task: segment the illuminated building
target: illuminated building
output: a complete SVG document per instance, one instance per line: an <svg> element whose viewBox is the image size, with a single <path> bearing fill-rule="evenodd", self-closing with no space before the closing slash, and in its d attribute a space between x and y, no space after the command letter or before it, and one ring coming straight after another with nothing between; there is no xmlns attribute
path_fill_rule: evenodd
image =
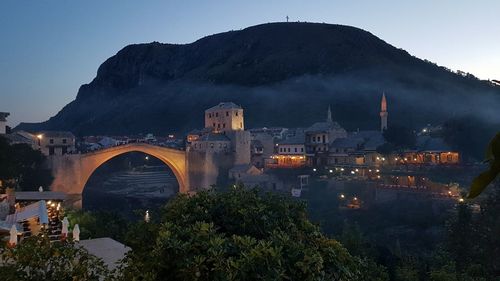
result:
<svg viewBox="0 0 500 281"><path fill-rule="evenodd" d="M282 141L277 144L277 153L271 156L266 162L266 168L299 168L305 166L306 162L305 146L304 141L304 135L298 135L296 136Z"/></svg>
<svg viewBox="0 0 500 281"><path fill-rule="evenodd" d="M210 128L216 132L232 131L239 130L244 130L244 124L243 109L239 106L234 103L230 102L224 102L205 110L205 128Z"/></svg>
<svg viewBox="0 0 500 281"><path fill-rule="evenodd" d="M75 152L76 151L75 144L75 136L71 132L65 131L45 131L35 134L38 144L42 153L46 155L62 155Z"/></svg>

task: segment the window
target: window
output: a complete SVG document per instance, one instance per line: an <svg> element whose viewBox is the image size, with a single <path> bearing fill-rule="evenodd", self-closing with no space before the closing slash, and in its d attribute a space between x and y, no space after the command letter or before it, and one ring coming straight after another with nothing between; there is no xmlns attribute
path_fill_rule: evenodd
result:
<svg viewBox="0 0 500 281"><path fill-rule="evenodd" d="M51 139L49 140L50 144L54 144L54 139Z"/></svg>
<svg viewBox="0 0 500 281"><path fill-rule="evenodd" d="M296 148L293 150L296 152L298 152L298 149Z"/></svg>
<svg viewBox="0 0 500 281"><path fill-rule="evenodd" d="M227 110L226 112L226 116L229 116L229 112Z"/></svg>
<svg viewBox="0 0 500 281"><path fill-rule="evenodd" d="M211 118L211 113L210 114L209 112L208 117Z"/></svg>
<svg viewBox="0 0 500 281"><path fill-rule="evenodd" d="M304 150L303 146L301 149L301 152L305 151Z"/></svg>
<svg viewBox="0 0 500 281"><path fill-rule="evenodd" d="M62 139L62 143L65 144L67 144L67 139Z"/></svg>
<svg viewBox="0 0 500 281"><path fill-rule="evenodd" d="M62 147L62 152L63 156L65 154L67 154L67 147Z"/></svg>
<svg viewBox="0 0 500 281"><path fill-rule="evenodd" d="M54 147L49 147L49 155L54 155L55 153Z"/></svg>
<svg viewBox="0 0 500 281"><path fill-rule="evenodd" d="M215 113L215 116L218 117L218 113Z"/></svg>
<svg viewBox="0 0 500 281"><path fill-rule="evenodd" d="M288 148L288 152L290 152L290 148Z"/></svg>
<svg viewBox="0 0 500 281"><path fill-rule="evenodd" d="M210 143L210 148L214 148L214 143Z"/></svg>
<svg viewBox="0 0 500 281"><path fill-rule="evenodd" d="M224 122L223 124L223 128L226 128L226 124Z"/></svg>
<svg viewBox="0 0 500 281"><path fill-rule="evenodd" d="M313 136L312 138L312 142L315 142L316 141L316 137Z"/></svg>
<svg viewBox="0 0 500 281"><path fill-rule="evenodd" d="M220 128L220 123L218 123L217 126L217 128Z"/></svg>
<svg viewBox="0 0 500 281"><path fill-rule="evenodd" d="M238 111L236 111L235 114L235 116L238 116Z"/></svg>
<svg viewBox="0 0 500 281"><path fill-rule="evenodd" d="M213 125L214 129L216 125L214 122Z"/></svg>
<svg viewBox="0 0 500 281"><path fill-rule="evenodd" d="M327 136L323 135L323 143L327 142L326 141L326 137Z"/></svg>

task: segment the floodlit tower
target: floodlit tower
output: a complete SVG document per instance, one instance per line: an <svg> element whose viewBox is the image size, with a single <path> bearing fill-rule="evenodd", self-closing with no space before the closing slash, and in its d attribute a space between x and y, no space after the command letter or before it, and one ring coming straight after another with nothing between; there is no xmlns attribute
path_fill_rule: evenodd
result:
<svg viewBox="0 0 500 281"><path fill-rule="evenodd" d="M381 121L381 130L382 132L387 129L387 116L388 118L387 103L385 94L384 92L382 97L381 104L381 109L380 113Z"/></svg>

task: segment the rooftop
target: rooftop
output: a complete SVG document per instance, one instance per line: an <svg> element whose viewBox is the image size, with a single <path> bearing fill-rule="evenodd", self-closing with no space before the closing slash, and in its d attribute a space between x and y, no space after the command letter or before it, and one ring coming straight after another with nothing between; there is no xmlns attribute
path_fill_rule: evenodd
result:
<svg viewBox="0 0 500 281"><path fill-rule="evenodd" d="M29 138L24 135L20 134L17 132L14 133L5 135L5 136L10 142L15 144L18 143L26 143L33 144L34 142L35 141L31 138Z"/></svg>
<svg viewBox="0 0 500 281"><path fill-rule="evenodd" d="M72 132L66 131L43 131L38 133L39 134L43 135L43 137L52 138L75 138L75 137Z"/></svg>
<svg viewBox="0 0 500 281"><path fill-rule="evenodd" d="M232 167L229 171L232 172L239 172L244 173L255 167L251 164L240 164Z"/></svg>
<svg viewBox="0 0 500 281"><path fill-rule="evenodd" d="M117 267L117 262L125 257L126 253L130 251L131 249L123 244L112 239L107 237L103 238L100 238L84 240L77 242L91 254L97 257L102 259L111 271L112 270Z"/></svg>
<svg viewBox="0 0 500 281"><path fill-rule="evenodd" d="M5 112L0 112L0 121L6 121L6 119L10 114L11 113Z"/></svg>
<svg viewBox="0 0 500 281"><path fill-rule="evenodd" d="M452 151L452 148L448 145L445 142L442 138L433 137L429 136L421 136L417 137L417 146L418 150L425 151Z"/></svg>
<svg viewBox="0 0 500 281"><path fill-rule="evenodd" d="M210 112L217 111L221 109L241 109L241 106L238 105L232 102L221 102L221 103L206 110L205 112Z"/></svg>
<svg viewBox="0 0 500 281"><path fill-rule="evenodd" d="M350 136L346 138L336 138L330 146L332 147L339 148L358 148L358 146L363 144L366 141L362 138L357 136Z"/></svg>
<svg viewBox="0 0 500 281"><path fill-rule="evenodd" d="M280 145L285 145L300 144L304 144L305 142L305 135L301 134L300 134L293 136L279 142Z"/></svg>
<svg viewBox="0 0 500 281"><path fill-rule="evenodd" d="M313 124L313 125L306 129L306 132L311 133L319 132L323 132L331 130L343 130L343 128L336 122L330 122L326 121L328 122L318 122Z"/></svg>
<svg viewBox="0 0 500 281"><path fill-rule="evenodd" d="M35 191L28 191L22 192L16 191L15 194L16 200L27 201L49 200L64 200L68 197L67 196L64 192L46 191L41 192Z"/></svg>
<svg viewBox="0 0 500 281"><path fill-rule="evenodd" d="M229 142L230 140L226 135L219 133L208 133L200 137L199 141L227 141Z"/></svg>

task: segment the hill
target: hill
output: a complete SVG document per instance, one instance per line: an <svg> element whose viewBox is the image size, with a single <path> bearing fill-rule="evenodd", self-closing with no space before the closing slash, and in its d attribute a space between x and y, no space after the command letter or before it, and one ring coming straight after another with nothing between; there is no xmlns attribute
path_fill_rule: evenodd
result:
<svg viewBox="0 0 500 281"><path fill-rule="evenodd" d="M291 127L306 126L325 117L328 105L332 106L334 119L349 129L374 129L379 127L378 111L381 94L385 90L389 105L389 124L399 123L416 128L429 123L436 124L454 118L468 118L472 116L485 127L497 129L500 122L500 88L487 81L481 81L471 75L462 75L413 56L387 43L368 32L354 27L320 23L272 23L254 26L241 30L211 35L189 44L163 44L157 42L127 46L101 65L94 80L80 87L76 99L63 108L57 115L42 123L19 125L16 129L34 130L45 129L70 130L79 135L102 134L126 134L151 132L156 134L181 133L203 125L203 110L222 101L233 101L245 107L246 127L269 126L282 126Z"/></svg>

